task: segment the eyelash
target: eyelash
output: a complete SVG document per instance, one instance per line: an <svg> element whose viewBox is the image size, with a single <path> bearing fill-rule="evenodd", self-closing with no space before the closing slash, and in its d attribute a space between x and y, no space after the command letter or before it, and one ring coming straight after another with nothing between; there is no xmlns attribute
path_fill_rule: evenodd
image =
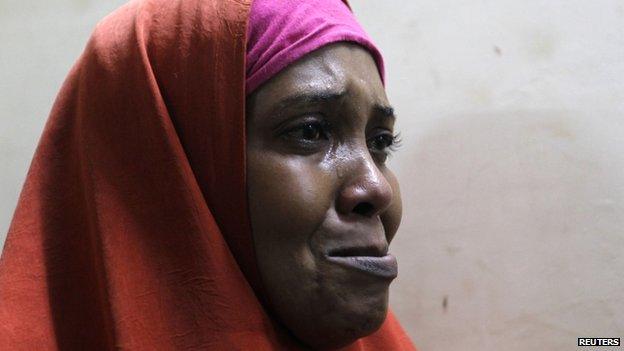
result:
<svg viewBox="0 0 624 351"><path fill-rule="evenodd" d="M285 136L295 140L305 147L310 148L314 148L318 142L328 140L331 136L331 124L325 121L307 121L287 130L283 134ZM393 134L389 133L389 131L385 131L367 140L367 144L376 141L375 138L382 138L381 142L385 144L382 148L373 149L373 146L369 145L369 149L373 153L382 154L382 163L389 156L398 150L402 144L402 140L399 133ZM305 139L303 134L307 132L315 133L315 140ZM309 127L316 127L316 130L304 130ZM294 136L294 134L300 132L302 136Z"/></svg>
<svg viewBox="0 0 624 351"><path fill-rule="evenodd" d="M392 134L387 133L377 134L373 139L379 137L384 137L385 140L383 140L386 144L383 148L383 150L389 150L390 152L394 152L398 150L402 144L402 140L400 136L400 133Z"/></svg>

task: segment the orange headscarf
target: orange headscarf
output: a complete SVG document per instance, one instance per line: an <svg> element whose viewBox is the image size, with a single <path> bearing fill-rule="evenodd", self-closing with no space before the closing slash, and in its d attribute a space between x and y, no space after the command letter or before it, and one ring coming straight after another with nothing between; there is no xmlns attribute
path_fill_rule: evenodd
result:
<svg viewBox="0 0 624 351"><path fill-rule="evenodd" d="M134 0L99 22L82 56L73 67L56 100L28 174L0 261L0 350L90 350L111 349L148 350L296 350L302 347L267 313L257 296L263 295L255 260L247 211L245 176L245 34L250 0ZM415 350L391 313L379 331L354 343L344 350Z"/></svg>

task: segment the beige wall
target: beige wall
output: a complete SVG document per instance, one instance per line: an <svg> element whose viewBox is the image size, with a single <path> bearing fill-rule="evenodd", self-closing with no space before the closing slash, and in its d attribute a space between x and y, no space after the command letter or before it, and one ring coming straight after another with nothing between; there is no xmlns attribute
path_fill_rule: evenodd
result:
<svg viewBox="0 0 624 351"><path fill-rule="evenodd" d="M351 0L354 10L386 55L388 74L388 94L398 111L404 146L391 161L401 180L405 209L403 225L392 249L400 259L400 277L393 287L392 306L421 350L575 350L577 336L624 336L624 86L624 3L620 0L561 0L399 1ZM48 111L68 69L79 54L95 21L124 1L54 0L0 0L0 219L0 233L5 234L21 184Z"/></svg>

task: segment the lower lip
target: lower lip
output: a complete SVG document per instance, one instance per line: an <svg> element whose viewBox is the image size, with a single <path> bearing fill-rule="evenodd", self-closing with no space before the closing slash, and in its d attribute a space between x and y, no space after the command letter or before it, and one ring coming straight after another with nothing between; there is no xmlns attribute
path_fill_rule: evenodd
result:
<svg viewBox="0 0 624 351"><path fill-rule="evenodd" d="M391 255L387 255L382 257L366 256L350 256L346 257L338 256L328 256L327 258L330 262L368 274L382 278L389 279L393 279L397 277L398 271L397 259Z"/></svg>

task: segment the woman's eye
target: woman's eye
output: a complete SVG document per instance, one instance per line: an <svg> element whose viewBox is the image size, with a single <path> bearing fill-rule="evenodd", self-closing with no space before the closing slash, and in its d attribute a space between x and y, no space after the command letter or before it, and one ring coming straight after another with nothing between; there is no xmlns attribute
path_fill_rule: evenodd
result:
<svg viewBox="0 0 624 351"><path fill-rule="evenodd" d="M374 156L378 158L379 162L384 163L389 155L394 151L396 151L400 145L401 140L398 134L393 134L389 132L384 132L373 137L368 140L368 146Z"/></svg>
<svg viewBox="0 0 624 351"><path fill-rule="evenodd" d="M386 151L394 145L395 140L395 136L391 134L381 134L374 137L370 140L369 141L369 148L373 149L375 151Z"/></svg>
<svg viewBox="0 0 624 351"><path fill-rule="evenodd" d="M319 122L308 122L304 124L293 129L288 132L288 135L292 138L303 141L308 142L314 142L322 140L329 140L327 128L323 124Z"/></svg>

